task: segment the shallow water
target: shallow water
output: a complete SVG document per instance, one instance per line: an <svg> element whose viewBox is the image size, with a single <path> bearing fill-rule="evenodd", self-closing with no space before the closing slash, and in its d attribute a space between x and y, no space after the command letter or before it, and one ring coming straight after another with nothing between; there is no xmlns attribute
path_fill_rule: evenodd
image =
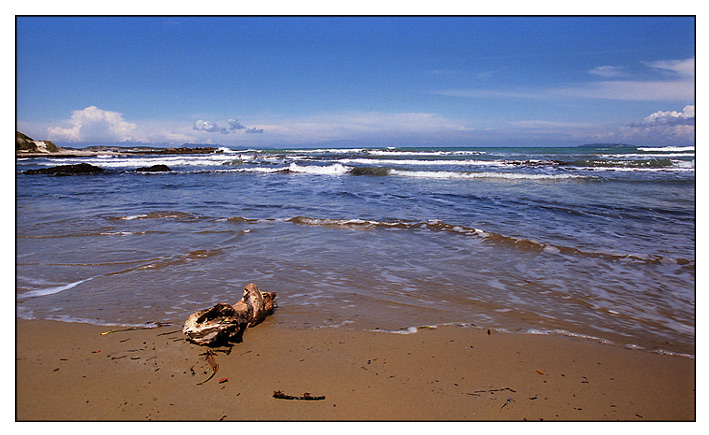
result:
<svg viewBox="0 0 709 435"><path fill-rule="evenodd" d="M181 324L191 312L218 302L236 302L249 281L278 294L277 321L296 327L337 327L362 329L405 330L412 326L457 323L510 331L578 335L646 349L694 355L695 310L695 192L693 148L486 148L267 150L230 150L216 155L115 157L64 159L17 159L17 312L20 317L117 324L141 324L157 320ZM21 174L26 169L85 161L107 169L103 175L63 177ZM174 172L157 174L135 173L131 169L166 163Z"/></svg>

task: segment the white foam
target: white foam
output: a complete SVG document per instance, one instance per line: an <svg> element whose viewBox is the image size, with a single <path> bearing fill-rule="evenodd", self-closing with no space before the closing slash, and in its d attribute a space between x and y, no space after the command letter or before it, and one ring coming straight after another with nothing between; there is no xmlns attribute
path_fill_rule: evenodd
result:
<svg viewBox="0 0 709 435"><path fill-rule="evenodd" d="M461 172L439 171L402 171L392 169L389 175L394 175L421 178L444 179L478 179L482 178L514 180L550 180L571 179L588 178L580 175L570 174L540 174L496 172Z"/></svg>
<svg viewBox="0 0 709 435"><path fill-rule="evenodd" d="M604 158L610 158L623 159L627 158L634 159L663 158L689 157L694 157L694 154L682 153L655 153L651 154L609 154L599 155L599 157Z"/></svg>
<svg viewBox="0 0 709 435"><path fill-rule="evenodd" d="M472 160L430 160L408 159L379 159L357 158L347 158L338 160L338 162L348 164L364 164L387 165L404 165L411 166L415 165L420 166L486 166L501 167L506 165L502 162L498 161Z"/></svg>
<svg viewBox="0 0 709 435"><path fill-rule="evenodd" d="M361 148L320 148L316 149L297 149L287 150L288 153L314 154L330 153L331 154L339 154L358 153L366 151L365 149Z"/></svg>
<svg viewBox="0 0 709 435"><path fill-rule="evenodd" d="M45 296L58 293L75 287L85 282L92 280L95 277L91 277L86 279L60 286L46 288L44 289L34 290L17 295L17 299L24 299L28 298Z"/></svg>
<svg viewBox="0 0 709 435"><path fill-rule="evenodd" d="M404 334L412 334L418 332L418 328L414 326L413 326L403 330L382 330L378 329L372 330L368 330L371 332L381 332L385 333ZM435 328L433 327L428 327L431 328Z"/></svg>
<svg viewBox="0 0 709 435"><path fill-rule="evenodd" d="M66 315L53 315L44 317L42 319L57 321L67 323L76 323L92 325L96 326L109 327L133 328L150 329L156 328L170 324L169 322L158 322L136 323L105 322L100 320L77 317ZM38 318L31 312L20 313L19 317L28 320L34 320Z"/></svg>
<svg viewBox="0 0 709 435"><path fill-rule="evenodd" d="M391 149L387 150L367 150L367 154L382 156L448 156L453 155L457 156L464 155L485 155L489 153L482 151L443 151L445 150L437 151L406 151Z"/></svg>
<svg viewBox="0 0 709 435"><path fill-rule="evenodd" d="M557 248L553 246L549 245L545 245L543 249L543 253L544 252L552 254L559 254L560 252L561 251Z"/></svg>
<svg viewBox="0 0 709 435"><path fill-rule="evenodd" d="M301 173L313 175L341 175L347 173L351 169L339 163L327 166L302 166L292 162L288 169L290 172Z"/></svg>
<svg viewBox="0 0 709 435"><path fill-rule="evenodd" d="M694 172L694 161L679 161L677 162L672 162L677 166L659 167L585 167L580 169L599 172Z"/></svg>
<svg viewBox="0 0 709 435"><path fill-rule="evenodd" d="M593 341L605 344L614 344L609 340L594 336L585 334L571 332L567 330L562 329L558 329L542 330L534 328L531 328L526 331L527 334L536 335L559 335ZM501 331L506 332L503 328Z"/></svg>
<svg viewBox="0 0 709 435"><path fill-rule="evenodd" d="M114 156L110 159L103 156L91 157L85 157L74 159L64 159L63 163L70 164L83 163L87 163L106 168L117 169L143 167L162 164L171 167L211 166L216 165L221 165L229 162L234 159L234 154L222 154L190 155L149 155L137 157L130 157ZM39 162L38 163L46 166L55 164L52 161L43 163Z"/></svg>
<svg viewBox="0 0 709 435"><path fill-rule="evenodd" d="M636 148L640 151L651 152L680 152L695 151L695 146L666 146L664 147L648 147Z"/></svg>
<svg viewBox="0 0 709 435"><path fill-rule="evenodd" d="M474 229L475 234L483 238L486 238L490 236L490 233L488 233L480 229Z"/></svg>
<svg viewBox="0 0 709 435"><path fill-rule="evenodd" d="M234 170L225 170L222 172L235 172L266 173L270 173L283 172L287 169L282 167L277 168L261 167L254 167L252 168L241 168Z"/></svg>

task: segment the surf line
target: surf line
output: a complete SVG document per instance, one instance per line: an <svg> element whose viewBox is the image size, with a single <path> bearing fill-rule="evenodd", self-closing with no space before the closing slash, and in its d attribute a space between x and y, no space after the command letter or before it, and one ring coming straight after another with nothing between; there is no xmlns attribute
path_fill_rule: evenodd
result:
<svg viewBox="0 0 709 435"><path fill-rule="evenodd" d="M17 299L24 299L28 298L45 296L55 294L75 287L79 285L88 281L92 280L96 276L64 285L42 289L34 290L17 295Z"/></svg>

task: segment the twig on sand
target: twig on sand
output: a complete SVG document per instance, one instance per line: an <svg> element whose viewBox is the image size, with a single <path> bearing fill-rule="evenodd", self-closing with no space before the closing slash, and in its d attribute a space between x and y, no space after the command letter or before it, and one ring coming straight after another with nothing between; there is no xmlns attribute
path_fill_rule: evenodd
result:
<svg viewBox="0 0 709 435"><path fill-rule="evenodd" d="M101 334L99 335L107 335L112 333L128 331L143 329L149 329L147 328L142 328L134 327L132 328L128 328L111 330L99 333Z"/></svg>
<svg viewBox="0 0 709 435"><path fill-rule="evenodd" d="M120 332L138 330L152 329L156 328L170 325L170 323L162 322L151 322L149 323L154 326L137 327L133 327L117 329L106 331L99 334L101 335L105 335L113 333Z"/></svg>
<svg viewBox="0 0 709 435"><path fill-rule="evenodd" d="M313 396L307 392L300 396L293 396L285 394L279 390L280 391L274 391L273 397L277 399L294 400L324 400L326 396Z"/></svg>
<svg viewBox="0 0 709 435"><path fill-rule="evenodd" d="M212 369L212 373L206 380L196 384L197 385L203 385L214 377L218 370L219 366L215 361L214 357L215 353L213 351L209 350L204 354L201 355L206 355L206 359Z"/></svg>
<svg viewBox="0 0 709 435"><path fill-rule="evenodd" d="M171 332L166 332L158 334L156 335L160 336L169 335L180 332L182 331L178 329L179 330L169 331Z"/></svg>
<svg viewBox="0 0 709 435"><path fill-rule="evenodd" d="M502 391L509 391L514 393L517 391L515 390L514 390L509 387L503 387L505 388L495 389L481 390L477 390L472 393L468 393L466 394L476 396L480 395L477 393L492 393Z"/></svg>
<svg viewBox="0 0 709 435"><path fill-rule="evenodd" d="M512 401L512 397L511 397L505 402L506 403L502 405L501 409L503 408Z"/></svg>

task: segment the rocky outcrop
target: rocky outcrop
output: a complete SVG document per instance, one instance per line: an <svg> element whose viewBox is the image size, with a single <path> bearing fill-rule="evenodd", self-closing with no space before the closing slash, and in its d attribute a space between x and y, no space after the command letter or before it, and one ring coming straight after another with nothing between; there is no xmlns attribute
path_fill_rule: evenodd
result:
<svg viewBox="0 0 709 435"><path fill-rule="evenodd" d="M16 130L16 151L18 154L25 153L40 153L47 154L60 152L58 151L62 150L50 141L37 141Z"/></svg>
<svg viewBox="0 0 709 435"><path fill-rule="evenodd" d="M31 175L41 174L54 175L66 175L89 174L96 174L104 172L102 168L91 165L87 163L80 163L82 164L65 165L24 171L24 174Z"/></svg>
<svg viewBox="0 0 709 435"><path fill-rule="evenodd" d="M95 145L82 148L60 148L49 140L37 141L16 130L16 156L24 158L47 157L71 157L105 155L180 155L203 154L216 154L223 153L222 149L210 146L192 146L172 147L168 148L148 146L129 146Z"/></svg>

